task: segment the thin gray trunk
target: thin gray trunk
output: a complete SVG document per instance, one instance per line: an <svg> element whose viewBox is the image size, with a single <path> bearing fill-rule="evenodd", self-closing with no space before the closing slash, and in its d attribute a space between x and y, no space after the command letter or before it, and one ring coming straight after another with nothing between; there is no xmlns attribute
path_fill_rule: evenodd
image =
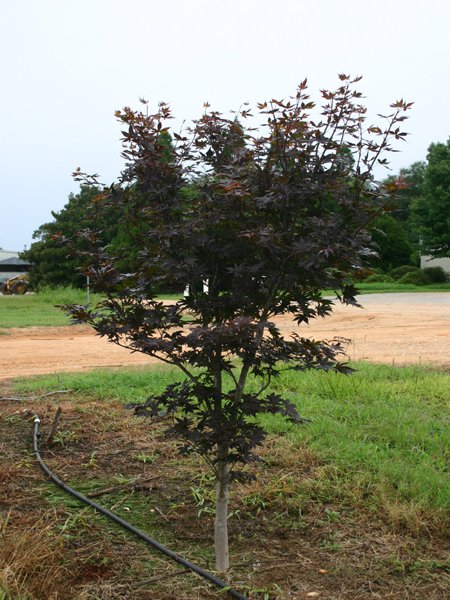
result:
<svg viewBox="0 0 450 600"><path fill-rule="evenodd" d="M224 572L228 570L229 566L228 529L228 500L229 478L229 464L224 460L227 456L227 449L220 448L219 451L219 461L217 462L216 499L215 530L215 546L216 570L220 572Z"/></svg>

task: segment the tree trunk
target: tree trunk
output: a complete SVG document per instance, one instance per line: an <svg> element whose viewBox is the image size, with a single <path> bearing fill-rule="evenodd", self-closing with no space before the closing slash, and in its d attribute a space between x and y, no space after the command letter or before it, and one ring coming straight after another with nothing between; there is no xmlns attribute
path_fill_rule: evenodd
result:
<svg viewBox="0 0 450 600"><path fill-rule="evenodd" d="M229 477L229 466L226 460L228 450L225 448L219 448L219 459L217 463L216 498L215 531L215 546L216 570L220 572L224 572L228 570L229 566L228 531L228 499Z"/></svg>

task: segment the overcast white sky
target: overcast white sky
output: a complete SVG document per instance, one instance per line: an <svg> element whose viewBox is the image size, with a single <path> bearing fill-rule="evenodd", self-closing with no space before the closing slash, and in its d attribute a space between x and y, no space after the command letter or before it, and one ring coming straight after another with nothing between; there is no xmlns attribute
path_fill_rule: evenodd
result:
<svg viewBox="0 0 450 600"><path fill-rule="evenodd" d="M0 248L19 251L31 243L33 230L51 219L51 210L61 210L70 192L79 190L70 175L78 165L85 171L100 173L105 183L111 183L120 172L120 129L113 112L126 105L139 108L138 97L144 97L156 104L160 99L170 103L179 121L200 116L204 100L219 110L237 109L245 100L251 103L293 95L297 84L307 76L313 99L320 88L334 88L339 72L365 76L360 85L368 99L369 121L399 97L415 103L405 130L411 133L400 154L390 155L393 171L425 158L427 148L432 141L445 141L450 133L449 29L450 2L445 0L229 0L2 0L0 47L2 83L0 110L2 121L1 151Z"/></svg>

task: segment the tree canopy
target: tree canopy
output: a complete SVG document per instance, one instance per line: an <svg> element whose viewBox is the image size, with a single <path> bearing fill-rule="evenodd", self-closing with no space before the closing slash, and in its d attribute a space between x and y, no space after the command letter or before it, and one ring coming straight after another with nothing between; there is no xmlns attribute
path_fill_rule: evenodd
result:
<svg viewBox="0 0 450 600"><path fill-rule="evenodd" d="M36 241L32 243L29 249L20 254L25 259L31 263L30 280L34 288L49 286L54 287L62 285L81 287L85 284L85 276L80 272L85 260L81 251L87 247L80 233L82 229L94 226L105 234L105 241L109 241L115 234L117 229L117 219L112 211L99 213L96 209L96 201L100 196L102 191L99 186L82 185L78 194L70 194L67 202L61 211L52 211L53 221L43 224L33 233L33 237ZM60 240L62 236L66 238L72 238L79 253L69 252L67 246L61 245Z"/></svg>
<svg viewBox="0 0 450 600"><path fill-rule="evenodd" d="M403 222L395 218L390 214L383 214L374 221L374 226L371 231L372 239L377 245L377 255L370 263L375 267L380 268L385 272L400 266L410 264L413 251L413 247L409 239L408 231Z"/></svg>
<svg viewBox="0 0 450 600"><path fill-rule="evenodd" d="M428 254L435 257L450 256L450 139L445 143L432 143L428 149L427 162L424 170L423 181L420 187L420 195L413 201L411 211L411 222L419 241L419 246L422 254Z"/></svg>
<svg viewBox="0 0 450 600"><path fill-rule="evenodd" d="M390 214L398 221L407 226L411 211L411 206L414 201L421 193L421 187L423 183L426 165L426 161L416 161L408 167L401 168L397 175L392 175L385 179L383 183L388 186L393 184L397 189L390 208Z"/></svg>
<svg viewBox="0 0 450 600"><path fill-rule="evenodd" d="M169 430L182 440L181 451L200 453L214 472L217 484L215 535L216 567L222 571L228 569L227 504L230 477L243 475L236 467L252 458L255 447L263 442L266 432L256 417L262 413L278 413L295 422L301 421L294 404L270 391L270 381L284 369L351 372L342 355L345 345L341 339L313 340L294 332L288 339L282 336L273 317L289 314L298 326L331 313L334 303L320 292L325 288L334 289L342 303L356 304L352 278L373 254L368 226L380 214L392 191L374 182L373 171L376 164L386 164L392 140L405 138L399 127L411 105L402 100L393 104L381 127L366 123L366 111L356 86L359 80L342 74L336 91L322 90L322 106L319 110L308 95L306 79L298 87L294 98L259 103L255 112L264 123L256 129L250 125L255 114L246 106L232 119L206 107L204 114L185 131L172 134L174 145L169 153L165 139L172 111L162 102L156 112L126 108L116 113L123 126L123 156L127 164L121 175L120 189L113 188L103 202L106 211L113 203L122 221L138 221L132 246L138 249L131 271L123 269L122 250L98 242L95 228L82 236L90 244L91 262L85 272L107 299L92 309L74 305L65 307L75 320L88 323L102 336L123 347L152 356L181 369L186 380L169 386L162 395L149 398L140 410L152 416L166 418ZM183 300L164 304L155 297L160 285L180 287L207 280L208 293L199 285ZM78 172L76 178L96 184L97 179Z"/></svg>

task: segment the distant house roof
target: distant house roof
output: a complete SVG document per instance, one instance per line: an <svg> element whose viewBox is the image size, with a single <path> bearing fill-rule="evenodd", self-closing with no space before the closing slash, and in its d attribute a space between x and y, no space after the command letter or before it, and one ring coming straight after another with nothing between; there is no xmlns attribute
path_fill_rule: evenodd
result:
<svg viewBox="0 0 450 600"><path fill-rule="evenodd" d="M11 266L18 266L16 265L24 266L28 266L31 264L17 257L12 257L2 260L0 260L0 265Z"/></svg>
<svg viewBox="0 0 450 600"><path fill-rule="evenodd" d="M0 261L3 260L14 257L18 257L18 253L17 251L13 251L2 249L4 248L0 248Z"/></svg>

